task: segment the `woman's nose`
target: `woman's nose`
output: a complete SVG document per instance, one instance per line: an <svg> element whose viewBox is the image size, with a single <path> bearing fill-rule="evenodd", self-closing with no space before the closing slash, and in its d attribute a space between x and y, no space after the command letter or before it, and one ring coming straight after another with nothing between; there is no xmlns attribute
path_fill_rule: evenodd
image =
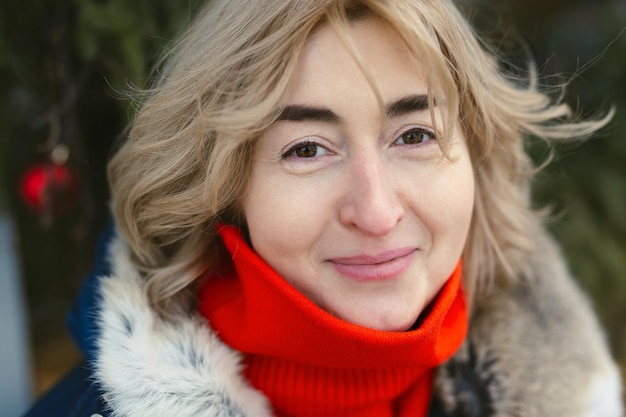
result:
<svg viewBox="0 0 626 417"><path fill-rule="evenodd" d="M339 214L341 222L347 226L357 228L363 233L373 236L383 236L389 233L404 216L404 208L402 204L394 176L379 157L368 157L352 163L347 168L347 179L344 187L345 193L342 199Z"/></svg>

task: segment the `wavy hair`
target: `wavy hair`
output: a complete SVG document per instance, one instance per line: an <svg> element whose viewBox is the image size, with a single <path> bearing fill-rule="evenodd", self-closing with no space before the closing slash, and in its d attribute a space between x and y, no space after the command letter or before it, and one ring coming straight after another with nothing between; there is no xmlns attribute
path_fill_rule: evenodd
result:
<svg viewBox="0 0 626 417"><path fill-rule="evenodd" d="M291 85L297 60L312 30L324 22L331 24L359 64L359 53L352 45L347 29L351 22L372 15L384 20L397 31L424 68L430 99L444 105L442 152L447 155L446 133L460 122L469 146L476 183L476 195L472 222L463 257L465 288L471 300L489 293L495 282L512 282L529 277L528 260L535 248L533 232L541 221L532 210L529 189L535 170L523 147L529 134L550 141L588 136L608 122L612 113L598 120L574 121L568 106L541 91L532 65L525 79L505 73L451 0L211 0L186 32L162 60L154 86L146 93L124 144L108 164L113 213L118 229L129 243L135 263L145 277L146 290L156 310L173 317L185 292L207 270L217 268L225 253L215 233L216 222L227 222L246 228L238 206L250 174L256 138L278 118L279 102ZM367 76L367 68L361 65L362 72Z"/></svg>

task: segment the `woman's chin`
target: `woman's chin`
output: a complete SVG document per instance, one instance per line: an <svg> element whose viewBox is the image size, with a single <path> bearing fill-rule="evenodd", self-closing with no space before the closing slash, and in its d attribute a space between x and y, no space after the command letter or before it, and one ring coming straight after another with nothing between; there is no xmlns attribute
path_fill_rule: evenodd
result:
<svg viewBox="0 0 626 417"><path fill-rule="evenodd" d="M396 311L392 312L386 311L377 313L370 310L366 313L356 314L351 314L347 316L341 317L344 320L363 327L369 328L374 330L394 332L403 332L408 330L416 323L419 314L413 311L401 312Z"/></svg>

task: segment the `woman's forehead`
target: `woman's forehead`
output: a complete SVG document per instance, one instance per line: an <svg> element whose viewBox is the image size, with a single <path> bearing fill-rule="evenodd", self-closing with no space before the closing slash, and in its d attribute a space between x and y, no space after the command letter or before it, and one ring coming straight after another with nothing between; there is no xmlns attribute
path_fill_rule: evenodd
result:
<svg viewBox="0 0 626 417"><path fill-rule="evenodd" d="M372 17L357 22L353 22L346 26L346 32L342 33L327 23L320 25L307 40L297 62L293 76L293 83L282 104L295 104L303 98L314 101L328 99L327 90L330 84L344 88L350 87L371 90L375 94L379 94L383 102L388 102L409 94L427 94L426 84L422 67L400 36L383 19ZM337 101L342 98L335 94Z"/></svg>

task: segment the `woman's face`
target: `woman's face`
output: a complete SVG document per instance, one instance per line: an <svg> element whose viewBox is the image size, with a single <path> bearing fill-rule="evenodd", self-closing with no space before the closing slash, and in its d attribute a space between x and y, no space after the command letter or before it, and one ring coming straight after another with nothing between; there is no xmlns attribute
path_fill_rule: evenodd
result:
<svg viewBox="0 0 626 417"><path fill-rule="evenodd" d="M474 179L465 138L457 127L451 145L452 161L443 157L434 134L421 67L397 34L378 19L370 18L351 25L350 32L364 64L380 92L384 105L382 109L364 75L330 27L322 26L311 35L299 60L293 88L284 99L282 117L259 138L249 185L243 199L243 208L253 249L287 281L320 307L339 318L363 326L381 330L404 331L411 327L452 273L462 253L471 220L474 194Z"/></svg>

